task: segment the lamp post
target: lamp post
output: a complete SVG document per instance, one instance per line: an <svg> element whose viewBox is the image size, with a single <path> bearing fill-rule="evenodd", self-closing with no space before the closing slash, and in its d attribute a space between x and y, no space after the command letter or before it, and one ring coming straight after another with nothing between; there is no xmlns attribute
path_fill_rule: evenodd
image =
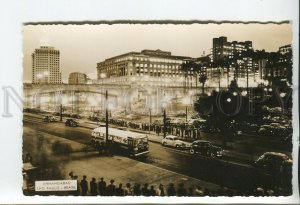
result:
<svg viewBox="0 0 300 205"><path fill-rule="evenodd" d="M182 102L185 106L185 113L186 123L188 120L188 106L190 103L190 101L189 96L188 98L187 96L183 98Z"/></svg>
<svg viewBox="0 0 300 205"><path fill-rule="evenodd" d="M246 72L247 70L246 75L247 75L246 78L247 76L246 82L247 90L246 88L248 97L249 95L249 71L247 66L246 68Z"/></svg>
<svg viewBox="0 0 300 205"><path fill-rule="evenodd" d="M108 125L109 127L108 122L108 94L107 89L105 93L106 105L106 112L105 119L106 133L105 140L106 138L106 143L105 145L106 149L106 153L107 155L111 154L111 150L110 150L111 148L109 140L109 135L108 130L109 132Z"/></svg>
<svg viewBox="0 0 300 205"><path fill-rule="evenodd" d="M187 123L188 113L188 107L186 105L186 121Z"/></svg>
<svg viewBox="0 0 300 205"><path fill-rule="evenodd" d="M108 94L106 89L105 95L106 103L106 113L105 117L106 131L106 144L108 141L108 101L107 103L108 99Z"/></svg>
<svg viewBox="0 0 300 205"><path fill-rule="evenodd" d="M164 123L163 131L163 135L165 139L166 136L166 111L164 107L163 114L163 125Z"/></svg>
<svg viewBox="0 0 300 205"><path fill-rule="evenodd" d="M221 81L221 71L219 66L218 69L218 87L220 93Z"/></svg>
<svg viewBox="0 0 300 205"><path fill-rule="evenodd" d="M62 123L62 116L63 108L62 104L60 104L60 120Z"/></svg>
<svg viewBox="0 0 300 205"><path fill-rule="evenodd" d="M151 130L152 119L151 108L149 108L149 134Z"/></svg>
<svg viewBox="0 0 300 205"><path fill-rule="evenodd" d="M165 93L164 91L163 104L163 133L164 139L166 136L166 106L165 97Z"/></svg>

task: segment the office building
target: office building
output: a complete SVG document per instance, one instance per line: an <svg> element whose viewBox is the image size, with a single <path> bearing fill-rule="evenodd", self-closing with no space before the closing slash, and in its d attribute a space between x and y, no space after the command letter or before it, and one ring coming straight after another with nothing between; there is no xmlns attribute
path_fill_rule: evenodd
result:
<svg viewBox="0 0 300 205"><path fill-rule="evenodd" d="M34 53L32 53L32 83L37 84L62 84L61 75L59 64L60 54L59 50L55 50L54 47L42 46L38 49L35 49Z"/></svg>
<svg viewBox="0 0 300 205"><path fill-rule="evenodd" d="M146 84L150 85L167 86L182 86L187 83L192 86L196 84L195 74L192 70L185 73L181 69L181 64L192 59L190 57L182 56L176 56L171 54L171 52L158 50L143 50L140 52L131 52L116 56L105 60L97 64L97 69L98 83L135 83L143 85Z"/></svg>
<svg viewBox="0 0 300 205"><path fill-rule="evenodd" d="M87 84L88 80L88 78L86 74L78 72L73 72L69 74L68 83L69 84Z"/></svg>
<svg viewBox="0 0 300 205"><path fill-rule="evenodd" d="M237 41L228 42L227 39L227 37L223 36L222 36L218 38L213 38L213 47L212 51L213 57L213 62L217 62L221 60L228 59L236 59L243 58L243 57L242 53L245 52L252 50L253 50L252 45L252 41L239 42Z"/></svg>

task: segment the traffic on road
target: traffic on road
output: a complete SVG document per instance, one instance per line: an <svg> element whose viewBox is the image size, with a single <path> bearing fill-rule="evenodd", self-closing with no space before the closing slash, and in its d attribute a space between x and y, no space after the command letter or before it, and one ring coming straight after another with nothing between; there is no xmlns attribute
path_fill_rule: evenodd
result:
<svg viewBox="0 0 300 205"><path fill-rule="evenodd" d="M253 159L250 163L249 161L236 159L231 156L227 156L228 151L221 147L214 145L214 143L204 140L185 141L173 135L168 135L162 139L153 134L145 133L138 130L128 130L128 128L120 127L111 125L109 138L114 145L127 151L125 156L143 155L148 157L141 160L146 163L198 178L203 179L219 184L225 184L226 186L238 189L242 187L252 187L262 182L266 183L270 186L274 183L282 183L282 178L288 176L292 161L288 155L280 152L268 152L257 154L263 156ZM59 121L49 123L44 121L44 117L37 115L26 116L25 114L24 119L25 126L29 124L37 129L84 144L91 145L93 140L94 148L99 150L103 148L103 144L100 143L105 141L106 130L103 125L91 124L84 122L76 123L77 128L72 127L77 119L69 118L63 118L64 125ZM137 139L138 136L144 136L144 139ZM241 178L242 182L236 179ZM125 152L116 152L119 154ZM234 175L227 173L236 173Z"/></svg>

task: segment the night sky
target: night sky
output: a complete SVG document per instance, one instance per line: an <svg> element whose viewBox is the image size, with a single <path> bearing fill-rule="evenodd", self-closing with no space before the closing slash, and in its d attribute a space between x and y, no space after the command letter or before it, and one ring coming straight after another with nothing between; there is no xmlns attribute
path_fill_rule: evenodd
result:
<svg viewBox="0 0 300 205"><path fill-rule="evenodd" d="M122 24L106 25L42 25L36 26L28 25L23 27L24 82L31 82L32 69L31 68L31 55L35 49L41 46L53 46L60 51L60 65L63 81L67 82L69 73L78 71L86 73L92 78L96 78L96 63L111 57L132 51L140 51L144 49L157 49L171 51L173 55L181 55L195 57L199 57L204 53L209 54L212 48L212 38L222 36L227 36L228 41L244 41L249 40L253 42L253 49L264 49L267 51L277 51L279 46L291 44L292 40L292 27L288 24L219 24L194 24L188 25L160 24L162 25Z"/></svg>

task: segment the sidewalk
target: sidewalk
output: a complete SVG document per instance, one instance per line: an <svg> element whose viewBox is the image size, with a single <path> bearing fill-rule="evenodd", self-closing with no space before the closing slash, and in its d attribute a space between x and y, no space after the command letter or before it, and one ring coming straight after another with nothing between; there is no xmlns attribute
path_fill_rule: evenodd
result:
<svg viewBox="0 0 300 205"><path fill-rule="evenodd" d="M90 157L83 159L75 160L71 160L67 163L65 163L64 168L66 174L72 171L79 177L79 180L81 180L83 175L87 175L87 180L90 181L92 177L96 177L97 182L101 176L108 184L111 179L115 179L115 184L117 187L119 183L123 183L123 188L129 182L132 186L134 183L138 183L142 186L148 182L149 186L154 185L156 189L162 183L166 189L169 183L174 183L176 188L180 182L184 184L186 188L193 187L194 190L198 186L212 190L216 190L219 186L215 184L180 174L161 168L148 164L128 158L119 156L109 157L90 156Z"/></svg>

